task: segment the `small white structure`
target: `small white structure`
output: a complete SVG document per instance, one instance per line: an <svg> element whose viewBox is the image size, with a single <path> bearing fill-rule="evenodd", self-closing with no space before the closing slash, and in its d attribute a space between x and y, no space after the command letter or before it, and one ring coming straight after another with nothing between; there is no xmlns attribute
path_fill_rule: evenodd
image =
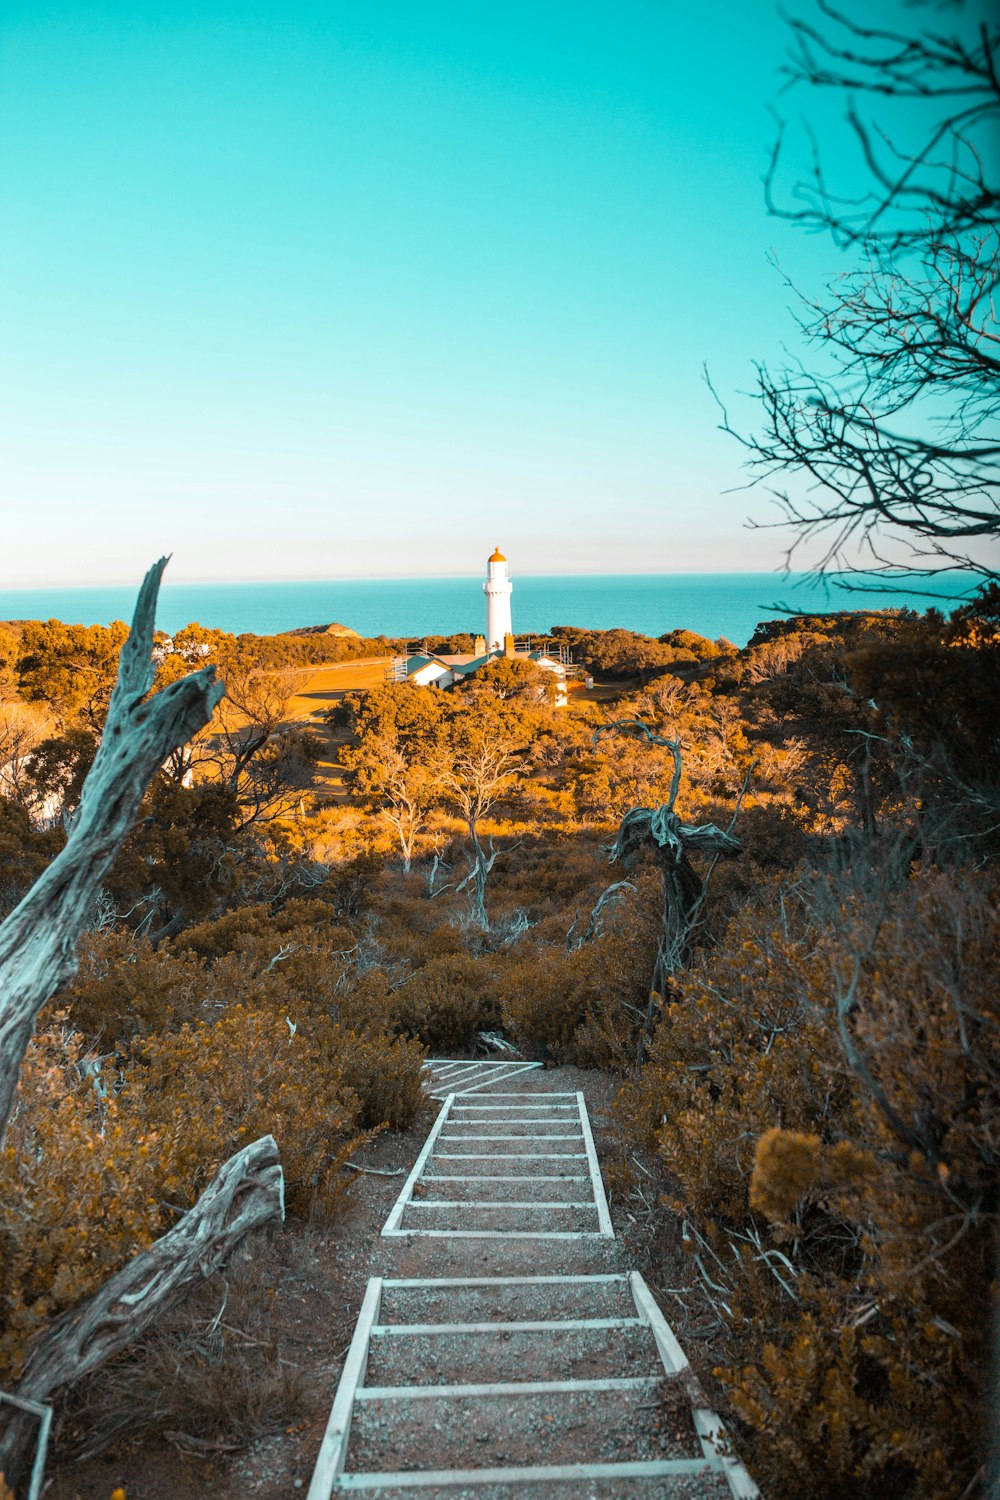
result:
<svg viewBox="0 0 1000 1500"><path fill-rule="evenodd" d="M504 657L529 661L555 677L555 705L564 708L568 703L567 668L571 663L568 650L553 643L539 643L539 648L533 649L531 641L516 643L512 631L511 601L512 585L507 573L507 558L496 548L488 561L488 575L483 587L486 598L487 623L485 636L475 636L475 649L472 653L435 655L428 652L398 658L387 671L387 680L446 690L461 680L472 676L491 661Z"/></svg>
<svg viewBox="0 0 1000 1500"><path fill-rule="evenodd" d="M502 650L507 636L512 634L511 594L512 584L508 576L507 558L496 548L488 560L488 575L483 587L487 602L486 651Z"/></svg>
<svg viewBox="0 0 1000 1500"><path fill-rule="evenodd" d="M566 707L568 703L568 693L566 667L564 663L555 660L542 652L532 651L529 655L529 659L540 669L554 674L556 680L554 701L556 707Z"/></svg>
<svg viewBox="0 0 1000 1500"><path fill-rule="evenodd" d="M456 679L454 671L449 663L440 657L419 655L408 657L405 666L405 679L419 686L430 686L443 689L451 686Z"/></svg>

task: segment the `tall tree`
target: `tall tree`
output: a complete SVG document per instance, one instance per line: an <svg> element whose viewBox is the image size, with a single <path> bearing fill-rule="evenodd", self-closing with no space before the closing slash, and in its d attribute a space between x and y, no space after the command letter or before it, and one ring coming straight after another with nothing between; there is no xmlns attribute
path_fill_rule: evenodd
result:
<svg viewBox="0 0 1000 1500"><path fill-rule="evenodd" d="M405 684L390 684L363 694L349 694L343 706L357 736L354 743L341 747L339 761L352 776L354 787L372 811L378 813L394 831L399 844L404 871L409 873L416 841L441 793L443 702L435 692Z"/></svg>
<svg viewBox="0 0 1000 1500"><path fill-rule="evenodd" d="M71 625L53 619L46 622L28 621L23 628L18 666L19 692L24 699L46 703L66 725L81 720L97 733L103 728L116 678L119 656L129 628L118 620L108 627Z"/></svg>
<svg viewBox="0 0 1000 1500"><path fill-rule="evenodd" d="M776 368L759 365L757 393L763 417L759 432L738 435L748 450L751 475L771 488L793 535L789 558L801 549L817 571L866 568L888 577L963 568L991 580L998 570L1000 451L996 423L1000 403L1000 338L994 304L1000 273L1000 191L995 144L1000 117L1000 28L995 21L976 22L961 3L944 19L929 16L923 29L880 27L852 19L819 0L820 21L793 20L789 81L847 96L847 128L860 149L866 185L831 183L815 142L813 172L786 203L781 194L785 132L780 133L766 182L770 211L807 229L826 232L855 258L853 266L816 296L801 295L799 325L809 353L801 360Z"/></svg>

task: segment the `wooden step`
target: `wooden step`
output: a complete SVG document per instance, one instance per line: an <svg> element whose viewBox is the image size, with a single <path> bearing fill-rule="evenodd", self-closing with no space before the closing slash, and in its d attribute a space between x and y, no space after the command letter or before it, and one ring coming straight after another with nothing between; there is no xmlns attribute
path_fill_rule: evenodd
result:
<svg viewBox="0 0 1000 1500"><path fill-rule="evenodd" d="M590 1197L590 1174L580 1173L553 1177L550 1173L528 1176L509 1174L481 1174L438 1175L425 1172L414 1188L413 1200L464 1201L538 1202L551 1201L562 1204Z"/></svg>
<svg viewBox="0 0 1000 1500"><path fill-rule="evenodd" d="M600 1233L597 1204L574 1205L542 1203L495 1203L470 1201L448 1202L415 1198L407 1204L400 1222L400 1233L449 1233L463 1235L475 1232L484 1232L549 1235L563 1232Z"/></svg>
<svg viewBox="0 0 1000 1500"><path fill-rule="evenodd" d="M484 1277L395 1280L384 1280L379 1315L380 1323L480 1322L635 1317L635 1305L628 1277L623 1275L575 1276Z"/></svg>
<svg viewBox="0 0 1000 1500"><path fill-rule="evenodd" d="M351 1473L477 1468L530 1464L608 1463L669 1458L701 1461L702 1456L681 1391L681 1424L667 1420L659 1398L665 1386L657 1380L596 1390L550 1386L542 1393L515 1394L509 1385L495 1395L487 1388L468 1395L403 1394L375 1396L357 1403L351 1428Z"/></svg>
<svg viewBox="0 0 1000 1500"><path fill-rule="evenodd" d="M564 1328L548 1326L544 1331L515 1331L508 1327L491 1335L485 1331L475 1338L441 1337L425 1334L408 1337L373 1337L365 1379L366 1386L462 1384L503 1381L561 1379L594 1379L664 1375L653 1337L646 1325L624 1327L619 1323L601 1327L575 1327L569 1322Z"/></svg>

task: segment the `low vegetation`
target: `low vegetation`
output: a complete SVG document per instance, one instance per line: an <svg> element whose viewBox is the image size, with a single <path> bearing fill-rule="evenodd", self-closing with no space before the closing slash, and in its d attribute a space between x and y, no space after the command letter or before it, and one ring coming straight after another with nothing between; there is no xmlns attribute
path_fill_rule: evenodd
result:
<svg viewBox="0 0 1000 1500"><path fill-rule="evenodd" d="M350 1181L343 1166L370 1132L408 1127L422 1106L418 1072L427 1051L470 1052L498 1035L529 1057L600 1068L619 1078L618 1127L662 1172L651 1216L680 1216L691 1258L685 1305L708 1335L718 1400L734 1421L747 1462L769 1497L868 1495L944 1500L974 1493L987 1400L1000 1118L996 912L1000 774L995 706L1000 690L1000 595L991 589L949 618L889 611L773 620L743 650L677 630L657 641L628 632L557 631L608 692L556 709L531 675L497 671L447 695L393 683L348 695L335 712L349 800L329 801L313 775L329 726L288 722L288 706L310 663L373 648L348 637L234 638L190 628L161 660L160 682L213 660L230 690L206 731L162 769L95 908L76 979L50 1003L30 1050L0 1160L0 1385L15 1383L30 1339L175 1222L229 1154L261 1133L277 1138L292 1216L321 1225L341 1211ZM7 913L58 850L103 726L121 633L48 624L6 628L0 640L0 913ZM213 1396L178 1357L176 1313L147 1350L163 1400L136 1400L128 1427L122 1371L81 1400L108 1441L179 1425L193 1437L245 1439L233 1416L224 1329L211 1330ZM695 881L664 961L673 832ZM607 853L634 808L651 809L647 833L613 866ZM285 1420L290 1397L279 1388L255 1392L254 1429ZM729 830L740 851L723 862L689 842L691 828ZM252 1324L255 1285L244 1276L235 1292ZM191 1300L190 1317L207 1323L209 1293Z"/></svg>

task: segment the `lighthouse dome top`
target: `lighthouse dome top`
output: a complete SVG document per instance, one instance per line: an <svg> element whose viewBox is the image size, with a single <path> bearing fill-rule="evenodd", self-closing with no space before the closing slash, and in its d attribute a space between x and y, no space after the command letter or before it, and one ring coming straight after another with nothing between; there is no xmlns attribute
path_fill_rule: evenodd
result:
<svg viewBox="0 0 1000 1500"><path fill-rule="evenodd" d="M497 546L488 560L490 563L499 562L506 562L507 560Z"/></svg>

